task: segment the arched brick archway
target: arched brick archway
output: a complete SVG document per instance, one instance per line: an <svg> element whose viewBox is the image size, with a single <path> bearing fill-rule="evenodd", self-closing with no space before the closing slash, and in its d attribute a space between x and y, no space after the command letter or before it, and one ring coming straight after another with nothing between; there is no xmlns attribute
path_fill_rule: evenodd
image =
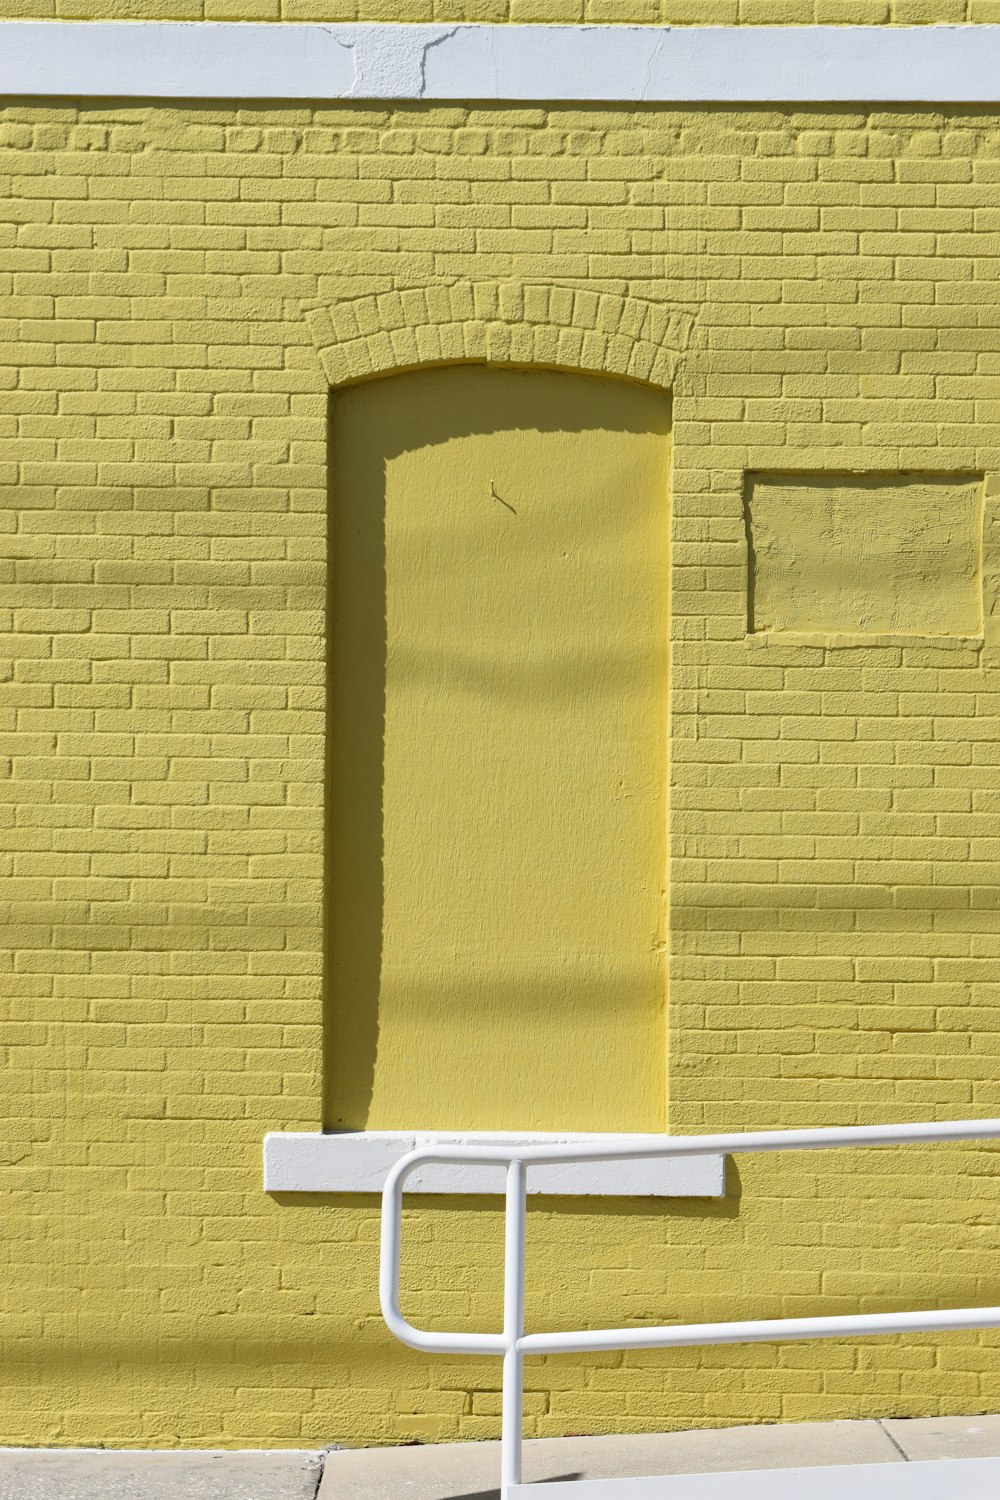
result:
<svg viewBox="0 0 1000 1500"><path fill-rule="evenodd" d="M402 1097L393 1071L393 1036L403 1036L392 983L383 992L382 979L386 951L383 921L388 887L394 911L400 907L399 861L386 863L384 837L386 786L385 760L387 703L393 703L385 641L389 594L385 566L385 495L372 492L357 476L376 475L384 487L385 463L358 460L355 450L362 437L349 435L370 432L379 456L385 432L393 430L392 401L403 401L404 426L409 417L403 385L417 380L432 383L421 387L430 402L427 419L438 433L462 404L467 377L431 401L433 383L455 377L455 365L479 366L476 399L486 402L479 410L493 411L486 379L568 380L579 386L591 386L587 431L631 432L668 433L670 404L694 322L687 311L661 309L644 300L569 288L486 282L368 296L308 311L309 324L340 418L331 417L330 449L344 469L331 465L331 492L363 495L361 509L340 532L331 531L331 555L345 561L331 586L342 602L342 617L354 620L351 631L341 633L345 651L331 655L331 724L351 722L354 743L364 743L364 751L331 773L331 786L337 786L339 801L331 801L332 826L349 827L356 839L344 863L345 877L341 887L331 867L327 887L353 893L340 903L342 929L331 925L333 950L361 957L344 992L351 995L350 1007L337 1007L335 985L328 994L325 1036L325 1118L329 1127L358 1130L397 1127L393 1110L399 1107L406 1125L426 1116L431 1102L421 1096ZM596 614L615 621L605 644L594 622L593 600L602 597L603 581L595 574L583 592L579 591L580 557L573 565L568 594L559 609L560 628L565 627L578 593L585 600L589 619L580 625L573 651L586 636L589 649L616 653L622 646L618 605L648 572L649 597L643 594L642 620L657 618L653 596L666 599L669 588L657 570L669 567L669 548L656 530L656 507L643 511L640 497L667 493L655 488L652 445L627 492L644 516L634 564L619 581L616 602ZM663 1078L656 1075L662 1058L660 976L658 971L629 993L626 1008L640 1016L619 1049L629 1060L628 1073L634 1079L642 1072L642 1109L633 1128L652 1128L661 1116ZM641 635L634 649L649 668L646 690L637 697L650 705L644 732L634 738L645 758L635 780L651 777L665 782L666 767L659 764L659 728L666 711L658 696L661 691L660 643ZM510 1052L510 1040L492 997L487 1005L486 988L470 989L488 1037L496 1037L502 1057ZM636 880L644 901L646 888L659 890L659 864L663 852L653 848L659 833L649 836L649 858ZM620 404L632 401L650 403L665 414L663 429L646 409L640 427L632 428ZM530 818L513 796L506 816L528 849L533 835ZM599 1106L589 1128L625 1128L632 1116L622 1119L606 1101ZM418 796L405 792L410 804L437 809L452 805L436 785ZM527 1002L523 979L515 977L503 988L513 1014ZM474 653L476 660L493 661L495 641L486 626ZM476 568L478 530L468 538L460 574ZM438 618L439 599L429 611L410 601L402 611L407 619ZM535 406L519 420L504 406L512 426L527 433L537 415ZM418 596L424 572L419 566L404 573L414 599ZM622 847L645 848L646 824L622 841ZM594 743L614 745L616 736L608 727L595 728ZM491 745L502 743L504 715L484 739ZM396 782L390 781L390 796L400 797L402 760L396 759ZM464 620L462 639L475 635L476 609ZM530 548L514 571L519 579L530 574ZM462 829L477 848L478 823L471 833L462 824L453 845L461 848ZM490 1119L495 1125L508 1100L492 1100ZM573 519L566 517L568 535L579 518L579 494L573 496ZM436 763L433 745L414 762L425 767ZM545 1128L563 1127L570 1116L556 1112ZM571 415L561 408L560 419L572 433L577 406ZM360 671L358 645L362 633L368 642ZM533 744L530 723L516 744ZM659 808L649 824L657 829L662 825L664 809ZM465 763L447 781L465 782ZM629 470L617 461L604 467L615 474ZM458 424L463 433L479 430L467 412L468 427ZM369 402L389 402L378 417ZM651 1058L648 1079L637 1058ZM506 463L501 446L489 462ZM579 1032L584 1053L589 1032L582 1026ZM419 485L411 475L410 486L419 504ZM532 1055L544 1056L546 1048L532 1044ZM599 933L594 938L595 952L604 951ZM578 977L576 992L581 994L587 976ZM358 872L370 867L368 887ZM545 633L535 615L532 631ZM669 504L664 505L665 526L669 529ZM370 538L355 556L359 538ZM517 869L531 867L528 854ZM607 836L613 845L618 834L612 829ZM557 430L542 420L541 431ZM408 858L401 863L408 871L414 862ZM440 908L448 908L450 900L441 897ZM350 1069L344 1069L343 1058L351 1057ZM351 454L361 466L351 470ZM495 1075L502 1081L505 1075L501 1065ZM457 1032L460 1052L465 1033ZM346 850L351 840L344 838L339 846ZM622 689L630 704L635 696ZM565 788L552 792L554 802ZM390 975L395 961L389 952ZM357 705L368 702L366 713Z"/></svg>
<svg viewBox="0 0 1000 1500"><path fill-rule="evenodd" d="M674 385L695 323L688 310L658 306L646 300L571 287L495 280L379 293L308 310L306 317L330 386L336 387L423 365L468 362L560 367L637 380L668 389Z"/></svg>

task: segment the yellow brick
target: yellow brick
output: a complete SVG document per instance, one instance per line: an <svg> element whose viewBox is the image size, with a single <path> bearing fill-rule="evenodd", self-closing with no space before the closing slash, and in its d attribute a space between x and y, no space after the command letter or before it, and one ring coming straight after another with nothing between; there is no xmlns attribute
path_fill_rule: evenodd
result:
<svg viewBox="0 0 1000 1500"><path fill-rule="evenodd" d="M395 1347L373 1315L375 1203L276 1204L259 1191L262 1131L320 1127L322 1087L327 381L299 308L320 304L357 328L353 372L364 375L365 339L403 359L484 355L465 281L538 282L504 302L506 351L526 348L520 308L552 283L564 289L547 363L566 363L620 335L594 295L573 313L572 290L628 295L696 313L696 396L674 393L671 1125L681 1131L999 1112L996 907L1000 870L1000 697L995 678L1000 344L992 324L998 223L983 197L1000 173L1000 141L986 111L681 110L314 108L12 105L1 122L7 228L0 534L0 849L4 926L2 1026L11 1154L3 1352L14 1369L0 1439L10 1443L256 1445L494 1436L497 1368L491 1360L426 1360ZM632 1215L602 1205L532 1212L529 1320L564 1323L855 1310L861 1300L967 1302L971 1277L988 1301L989 1255L967 1232L968 1199L991 1194L988 1152L947 1150L786 1168L747 1159L726 1212ZM986 474L983 644L748 642L743 470ZM527 1430L540 1434L997 1407L1000 1385L991 1341L948 1337L841 1346L556 1360L534 1372ZM422 0L143 0L2 0L3 16L592 21L752 24L997 20L993 0ZM501 1226L495 1212L432 1205L413 1212L408 1276L416 1316L473 1327L495 1316ZM357 298L429 286L424 322L400 296L380 316Z"/></svg>

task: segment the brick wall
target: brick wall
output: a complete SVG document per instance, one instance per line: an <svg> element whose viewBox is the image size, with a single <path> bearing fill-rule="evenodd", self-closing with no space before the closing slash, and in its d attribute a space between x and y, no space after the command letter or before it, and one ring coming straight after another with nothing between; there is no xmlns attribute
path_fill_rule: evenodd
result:
<svg viewBox="0 0 1000 1500"><path fill-rule="evenodd" d="M1000 126L975 111L397 109L8 106L0 132L3 307L0 720L3 728L4 1100L3 1442L265 1444L493 1436L500 1369L494 1361L426 1360L391 1343L376 1312L374 1203L269 1200L259 1188L264 1130L319 1127L321 1088L323 645L327 379L303 310L393 289L512 276L646 299L696 319L675 402L671 1120L677 1130L996 1114L1000 706L995 628L1000 361L996 292ZM530 1215L529 1312L533 1326L997 1302L994 1153L966 1149L741 1163L723 1204L541 1206ZM780 469L984 473L986 642L825 645L748 641L744 472ZM529 1430L549 1434L769 1419L996 1409L1000 1388L993 1335L552 1359L529 1369ZM452 1323L497 1317L500 1223L485 1203L414 1209L405 1274L413 1317Z"/></svg>
<svg viewBox="0 0 1000 1500"><path fill-rule="evenodd" d="M995 23L1000 21L1000 0L0 0L0 19L125 20L302 21L476 22L495 23L613 23L689 25L913 25L953 23Z"/></svg>

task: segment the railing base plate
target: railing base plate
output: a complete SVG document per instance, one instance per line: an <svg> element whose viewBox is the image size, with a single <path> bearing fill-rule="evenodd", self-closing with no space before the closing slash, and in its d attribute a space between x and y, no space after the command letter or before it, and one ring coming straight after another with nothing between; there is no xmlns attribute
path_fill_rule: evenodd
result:
<svg viewBox="0 0 1000 1500"><path fill-rule="evenodd" d="M504 1500L804 1500L891 1500L1000 1500L1000 1458L980 1458L739 1472L616 1479L547 1482L543 1488L527 1483L507 1489Z"/></svg>

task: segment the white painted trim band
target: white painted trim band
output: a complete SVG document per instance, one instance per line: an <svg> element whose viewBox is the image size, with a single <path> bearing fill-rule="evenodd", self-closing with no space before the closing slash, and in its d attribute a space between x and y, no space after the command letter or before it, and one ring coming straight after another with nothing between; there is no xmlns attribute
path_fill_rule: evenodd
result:
<svg viewBox="0 0 1000 1500"><path fill-rule="evenodd" d="M362 23L84 22L0 21L0 94L19 96L524 102L743 103L789 102L1000 103L1000 25L716 27Z"/></svg>
<svg viewBox="0 0 1000 1500"><path fill-rule="evenodd" d="M478 1132L272 1132L264 1139L264 1190L273 1192L381 1193L390 1169L409 1151L433 1145L515 1144L533 1146L583 1143L636 1145L653 1144L661 1138L639 1135ZM552 1163L532 1166L528 1174L528 1193L582 1196L623 1196L716 1198L724 1196L725 1156L720 1154L673 1159ZM504 1190L504 1165L444 1163L419 1168L407 1182L407 1192L501 1194Z"/></svg>

